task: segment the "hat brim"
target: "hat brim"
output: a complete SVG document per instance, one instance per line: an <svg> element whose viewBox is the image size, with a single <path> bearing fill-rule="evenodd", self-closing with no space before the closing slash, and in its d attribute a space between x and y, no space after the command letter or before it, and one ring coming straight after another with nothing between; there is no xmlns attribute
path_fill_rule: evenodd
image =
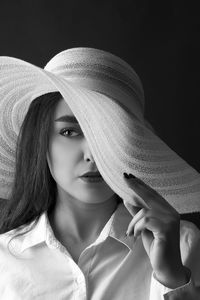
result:
<svg viewBox="0 0 200 300"><path fill-rule="evenodd" d="M1 93L0 106L0 198L8 199L10 194L14 177L16 143L20 127L27 112L30 103L38 96L49 92L59 91L77 119L87 140L98 169L105 181L111 188L118 195L127 203L139 204L134 202L133 195L134 193L126 184L123 177L124 172L133 174L149 185L165 198L179 213L186 213L200 211L200 178L198 172L190 166L172 150L142 122L124 110L120 103L100 93L79 86L70 82L65 78L21 60L9 57L0 57L0 89Z"/></svg>

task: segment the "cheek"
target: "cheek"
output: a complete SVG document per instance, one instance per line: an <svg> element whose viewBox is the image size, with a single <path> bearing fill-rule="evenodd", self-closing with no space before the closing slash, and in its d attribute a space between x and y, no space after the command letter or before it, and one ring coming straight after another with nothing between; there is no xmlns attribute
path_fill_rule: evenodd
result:
<svg viewBox="0 0 200 300"><path fill-rule="evenodd" d="M52 174L56 175L56 174L60 175L65 174L66 177L67 173L71 173L75 167L78 160L79 155L78 151L78 147L74 147L74 145L70 145L64 141L60 140L62 141L55 141L50 143L49 150L49 155L48 162L50 166L50 170Z"/></svg>

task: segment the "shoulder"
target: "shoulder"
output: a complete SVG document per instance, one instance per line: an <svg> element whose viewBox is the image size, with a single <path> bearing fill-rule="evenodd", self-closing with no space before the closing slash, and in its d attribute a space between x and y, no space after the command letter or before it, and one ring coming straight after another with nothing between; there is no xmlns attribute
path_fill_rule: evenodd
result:
<svg viewBox="0 0 200 300"><path fill-rule="evenodd" d="M4 264L10 260L8 259L12 259L13 255L16 251L15 251L17 247L18 246L20 245L24 238L23 234L22 236L23 231L21 228L18 228L14 229L2 234L0 234L0 268L2 264ZM13 241L15 242L15 246L14 248L13 245ZM15 247L15 250L14 249Z"/></svg>
<svg viewBox="0 0 200 300"><path fill-rule="evenodd" d="M12 239L16 234L16 229L15 229L13 230L12 230L8 232L1 234L0 235L0 265L2 261L3 256L5 259L5 257L8 252L8 250L9 244Z"/></svg>
<svg viewBox="0 0 200 300"><path fill-rule="evenodd" d="M0 278L2 282L2 275L4 278L6 273L7 275L8 266L9 266L12 259L12 257L9 248L9 243L14 235L14 230L12 230L12 231L4 233L5 234L0 234Z"/></svg>
<svg viewBox="0 0 200 300"><path fill-rule="evenodd" d="M16 232L16 230L14 229L10 231L2 234L0 234L0 254L1 252L4 248L6 248L7 245L12 238L13 237L15 236Z"/></svg>

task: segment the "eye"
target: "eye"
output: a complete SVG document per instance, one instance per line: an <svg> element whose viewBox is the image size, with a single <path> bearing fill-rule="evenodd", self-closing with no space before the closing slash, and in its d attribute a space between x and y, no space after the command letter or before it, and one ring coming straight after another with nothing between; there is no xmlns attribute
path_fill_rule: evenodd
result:
<svg viewBox="0 0 200 300"><path fill-rule="evenodd" d="M65 128L61 130L60 133L62 135L66 137L71 137L80 135L80 133L77 129L69 128Z"/></svg>

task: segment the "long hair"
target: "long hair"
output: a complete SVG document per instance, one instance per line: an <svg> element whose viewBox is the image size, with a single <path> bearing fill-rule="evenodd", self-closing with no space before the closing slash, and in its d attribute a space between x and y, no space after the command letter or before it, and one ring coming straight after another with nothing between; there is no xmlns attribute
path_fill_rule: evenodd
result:
<svg viewBox="0 0 200 300"><path fill-rule="evenodd" d="M16 148L16 161L14 182L10 198L11 199L5 200L0 199L0 234L17 228L21 226L28 225L34 221L33 225L36 225L39 218L44 211L51 211L55 207L56 195L56 184L50 173L46 158L47 150L48 152L49 136L54 110L61 97L60 92L53 92L41 96L32 101L21 127ZM190 221L197 225L200 229L200 213L194 213L192 214L185 214L181 215L181 219ZM119 203L123 201L117 194Z"/></svg>
<svg viewBox="0 0 200 300"><path fill-rule="evenodd" d="M10 199L4 201L4 205L1 207L0 220L0 233L4 233L23 225L28 225L34 220L37 222L39 218L44 211L50 211L55 206L56 190L56 184L50 173L46 157L48 149L50 128L55 107L61 98L61 94L58 92L53 92L37 97L30 105L20 130L17 142L16 151L16 160L14 181Z"/></svg>

